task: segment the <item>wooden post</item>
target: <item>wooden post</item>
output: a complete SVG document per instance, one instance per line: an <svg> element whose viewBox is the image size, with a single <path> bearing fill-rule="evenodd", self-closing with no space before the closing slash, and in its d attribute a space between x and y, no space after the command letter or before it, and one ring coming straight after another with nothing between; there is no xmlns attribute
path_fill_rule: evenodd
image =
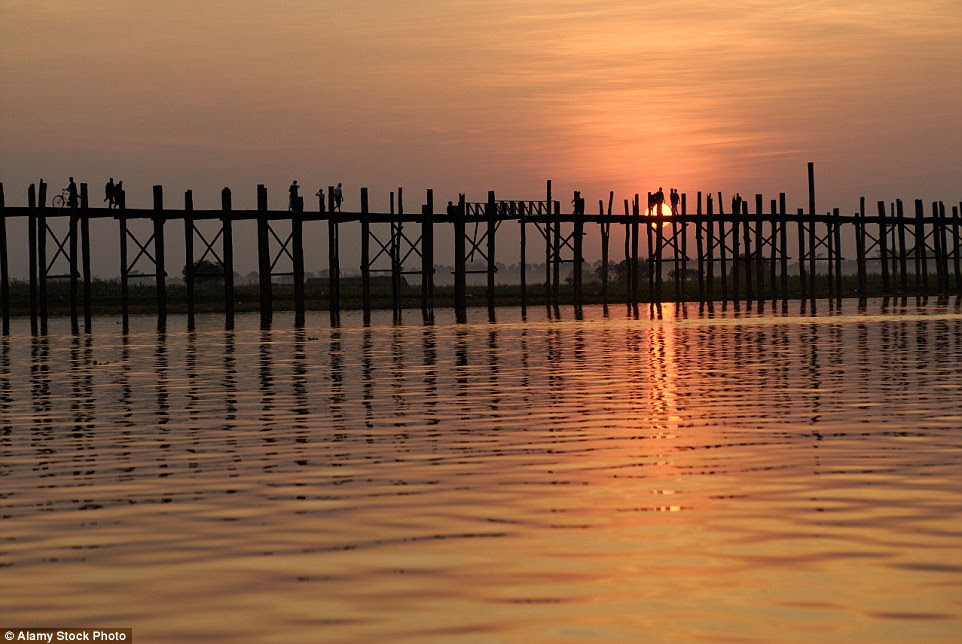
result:
<svg viewBox="0 0 962 644"><path fill-rule="evenodd" d="M580 213L582 215L575 218L573 230L573 246L574 258L573 275L574 297L576 306L581 307L583 303L582 295L583 247L584 225L584 213Z"/></svg>
<svg viewBox="0 0 962 644"><path fill-rule="evenodd" d="M329 247L328 251L329 267L329 310L331 326L336 327L340 325L339 288L339 245L337 215L333 208L329 208L328 219L328 235ZM334 204L334 186L328 186L328 203Z"/></svg>
<svg viewBox="0 0 962 644"><path fill-rule="evenodd" d="M166 318L167 314L166 297L166 285L164 228L165 218L163 212L163 201L162 186L156 185L153 189L154 213L153 217L155 261L155 279L158 316L158 331L162 332L166 331Z"/></svg>
<svg viewBox="0 0 962 644"><path fill-rule="evenodd" d="M38 331L38 285L37 256L37 216L36 211L37 205L36 184L30 184L28 191L28 198L29 216L28 220L29 286L30 313L31 323L31 333L35 335Z"/></svg>
<svg viewBox="0 0 962 644"><path fill-rule="evenodd" d="M955 269L955 289L962 292L962 260L959 256L959 241L959 208L962 204L958 206L952 206L952 262Z"/></svg>
<svg viewBox="0 0 962 644"><path fill-rule="evenodd" d="M610 220L612 215L613 197L613 191L610 191L608 204L607 219L601 224L602 256L601 260L602 264L601 276L602 282L602 298L604 307L608 305L608 289L609 257L610 225ZM599 199L599 213L603 216L605 212L603 202Z"/></svg>
<svg viewBox="0 0 962 644"><path fill-rule="evenodd" d="M512 207L516 206L519 219L520 235L520 268L519 272L520 286L520 293L522 316L526 316L527 300L526 273L526 210L524 202L519 202ZM603 254L607 250L603 248Z"/></svg>
<svg viewBox="0 0 962 644"><path fill-rule="evenodd" d="M38 248L37 252L38 268L38 289L40 325L40 335L47 335L47 295L46 291L47 283L47 262L46 249L47 227L45 211L46 211L46 198L47 184L41 179L39 189L37 228L37 238Z"/></svg>
<svg viewBox="0 0 962 644"><path fill-rule="evenodd" d="M898 240L898 244L900 283L900 291L903 295L907 293L908 289L907 278L907 250L905 234L906 221L902 201L899 199L896 200L896 224Z"/></svg>
<svg viewBox="0 0 962 644"><path fill-rule="evenodd" d="M561 230L561 213L560 200L553 202L553 259L552 278L553 282L552 291L552 304L557 307L559 303L560 281L560 274L562 247Z"/></svg>
<svg viewBox="0 0 962 644"><path fill-rule="evenodd" d="M946 222L944 204L941 202L933 202L933 216L934 220L933 237L936 243L938 282L938 291L943 294L947 292L948 288L948 268L946 248Z"/></svg>
<svg viewBox="0 0 962 644"><path fill-rule="evenodd" d="M92 333L92 277L90 259L89 213L87 210L89 207L89 202L84 195L84 212L80 224L83 291L84 323L84 333Z"/></svg>
<svg viewBox="0 0 962 644"><path fill-rule="evenodd" d="M638 273L639 267L639 236L640 230L639 226L640 212L640 205L638 193L636 194L632 208L631 227L631 256L629 269L631 277L630 282L630 286L631 292L629 300L632 305L638 304L638 285L639 277ZM649 298L651 298L651 280L652 271L649 269ZM649 251L651 246L650 241L650 225L649 228Z"/></svg>
<svg viewBox="0 0 962 644"><path fill-rule="evenodd" d="M649 231L652 225L656 226L656 239L655 262L656 273L655 284L655 301L662 302L662 291L663 275L662 271L663 265L664 227L665 223L662 219L662 214L659 205L657 213L649 212Z"/></svg>
<svg viewBox="0 0 962 644"><path fill-rule="evenodd" d="M714 270L715 266L714 251L716 244L713 204L710 192L707 196L706 213L706 220L705 224L707 245L706 252L706 299L710 302L714 302Z"/></svg>
<svg viewBox="0 0 962 644"><path fill-rule="evenodd" d="M887 245L888 239L888 232L885 220L886 210L884 201L878 201L877 206L879 219L878 230L878 240L880 259L880 266L883 292L888 295L891 289L888 260L888 250Z"/></svg>
<svg viewBox="0 0 962 644"><path fill-rule="evenodd" d="M401 260L400 249L402 230L401 216L395 217L395 193L391 191L390 196L391 232L391 248L392 306L393 320L398 323L401 318L401 271L400 264ZM398 188L398 195L401 196L401 188Z"/></svg>
<svg viewBox="0 0 962 644"><path fill-rule="evenodd" d="M835 263L835 297L842 300L842 219L838 208L832 209L832 233L835 242L834 245L833 260Z"/></svg>
<svg viewBox="0 0 962 644"><path fill-rule="evenodd" d="M865 203L864 196L860 198L860 206L855 226L856 255L858 280L858 292L861 299L867 297L867 286L866 279L867 275L866 258Z"/></svg>
<svg viewBox="0 0 962 644"><path fill-rule="evenodd" d="M921 277L921 286L922 292L927 293L929 292L927 261L927 252L925 240L924 221L924 203L919 199L915 199L915 234L916 276L916 294L919 294L919 277Z"/></svg>
<svg viewBox="0 0 962 644"><path fill-rule="evenodd" d="M770 199L770 246L769 269L769 289L773 305L777 302L778 297L777 278L778 246L778 237L780 228L780 224L785 225L778 216L777 203L775 199Z"/></svg>
<svg viewBox="0 0 962 644"><path fill-rule="evenodd" d="M754 253L756 298L760 301L764 296L764 267L763 250L764 246L763 225L763 194L755 194L755 246Z"/></svg>
<svg viewBox="0 0 962 644"><path fill-rule="evenodd" d="M728 269L727 265L727 234L725 228L724 211L722 197L720 191L718 194L718 207L719 211L717 220L718 228L719 252L721 286L722 298L723 302L729 301L727 278Z"/></svg>
<svg viewBox="0 0 962 644"><path fill-rule="evenodd" d="M746 299L751 300L755 299L755 283L753 277L753 272L755 255L757 255L758 249L752 250L751 227L751 218L749 212L747 201L742 201L742 213L741 213L743 229L744 254L745 260L744 264L745 272Z"/></svg>
<svg viewBox="0 0 962 644"><path fill-rule="evenodd" d="M9 284L9 270L7 236L6 223L5 202L3 186L0 182L0 307L2 307L2 334L5 336L10 334L10 307Z"/></svg>
<svg viewBox="0 0 962 644"><path fill-rule="evenodd" d="M121 275L121 297L122 319L122 332L126 334L129 330L129 293L128 274L129 268L128 264L127 243L128 235L125 209L121 208L118 216L119 222Z"/></svg>
<svg viewBox="0 0 962 644"><path fill-rule="evenodd" d="M687 301L687 274L688 270L687 266L688 262L687 250L687 204L686 193L682 193L680 196L682 221L680 225L681 233L681 289L679 293L679 297L680 301Z"/></svg>
<svg viewBox="0 0 962 644"><path fill-rule="evenodd" d="M454 277L455 295L455 310L457 323L466 323L466 257L465 238L466 234L465 227L466 207L464 195L460 194L454 225L454 237L455 273Z"/></svg>
<svg viewBox="0 0 962 644"><path fill-rule="evenodd" d="M225 330L234 330L234 272L232 230L232 218L231 213L232 207L231 190L225 186L221 193L221 207L222 213L221 220L223 236L224 282Z"/></svg>
<svg viewBox="0 0 962 644"><path fill-rule="evenodd" d="M783 302L787 300L789 296L788 287L788 263L787 220L786 193L779 193L780 244L780 270L781 290Z"/></svg>
<svg viewBox="0 0 962 644"><path fill-rule="evenodd" d="M544 230L545 236L545 270L546 274L545 285L545 299L546 305L550 305L552 289L552 253L554 246L552 239L552 234L551 215L553 211L552 190L552 185L551 180L547 180L546 187L546 197L545 226Z"/></svg>
<svg viewBox="0 0 962 644"><path fill-rule="evenodd" d="M733 209L731 214L732 222L731 230L732 246L732 267L731 271L732 281L732 300L736 303L740 302L741 296L740 292L741 288L740 279L741 275L740 246L740 220L743 213Z"/></svg>
<svg viewBox="0 0 962 644"><path fill-rule="evenodd" d="M292 214L292 229L291 233L292 253L292 265L295 308L295 317L294 324L296 328L303 328L305 321L305 287L304 264L304 247L303 230L304 216L303 201L299 200ZM362 212L366 212L366 189L362 188L361 192L362 204Z"/></svg>
<svg viewBox="0 0 962 644"><path fill-rule="evenodd" d="M270 225L267 214L267 190L263 184L258 184L257 189L257 226L258 248L259 296L261 328L269 328L272 322L272 284L270 246ZM331 203L333 203L333 194L331 194Z"/></svg>
<svg viewBox="0 0 962 644"><path fill-rule="evenodd" d="M368 213L368 197L366 188L361 188L361 271L362 293L362 309L363 323L366 325L370 323L371 313L370 268L370 219Z"/></svg>
<svg viewBox="0 0 962 644"><path fill-rule="evenodd" d="M426 194L426 203L422 211L421 253L422 257L422 316L425 323L433 323L434 319L433 296L434 284L433 280L434 270L434 212L433 189L427 189ZM493 267L494 243L494 232L489 223L489 262ZM493 276L488 280L493 283Z"/></svg>
<svg viewBox="0 0 962 644"><path fill-rule="evenodd" d="M813 210L809 212L809 272L809 295L812 300L816 300L816 288L815 284L817 272L816 269L817 247L816 226L816 212ZM810 196L810 200L814 197ZM810 201L810 205L814 202Z"/></svg>
<svg viewBox="0 0 962 644"><path fill-rule="evenodd" d="M655 281L656 276L655 255L653 244L653 239L652 220L653 212L650 206L646 211L645 221L647 240L647 258L646 263L648 279L648 302L654 302L657 296L656 294ZM649 192L648 199L648 203L651 204L651 195ZM637 207L640 214L640 200ZM639 198L636 194L636 202Z"/></svg>
<svg viewBox="0 0 962 644"><path fill-rule="evenodd" d="M702 192L698 190L696 204L696 245L697 261L698 283L698 294L699 302L705 302L705 284L704 267L705 261L704 254L702 196Z"/></svg>
<svg viewBox="0 0 962 644"><path fill-rule="evenodd" d="M78 209L71 209L69 223L69 249L68 256L70 291L70 306L71 332L75 335L79 334L79 286L78 255L79 218ZM86 215L87 206L89 202L88 198L87 183L80 183L80 207Z"/></svg>
<svg viewBox="0 0 962 644"><path fill-rule="evenodd" d="M797 209L797 226L799 255L798 259L801 296L802 300L806 299L808 295L808 277L805 263L806 261L806 230L804 212L802 208Z"/></svg>
<svg viewBox="0 0 962 644"><path fill-rule="evenodd" d="M190 331L195 329L195 270L194 247L194 232L195 228L193 214L192 190L186 190L185 195L184 229L185 241L185 284L187 304L187 327Z"/></svg>

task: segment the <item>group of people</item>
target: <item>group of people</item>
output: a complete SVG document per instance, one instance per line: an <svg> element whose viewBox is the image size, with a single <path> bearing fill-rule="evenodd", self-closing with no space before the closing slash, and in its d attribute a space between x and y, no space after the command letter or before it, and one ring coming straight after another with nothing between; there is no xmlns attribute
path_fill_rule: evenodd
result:
<svg viewBox="0 0 962 644"><path fill-rule="evenodd" d="M295 212L303 212L303 199L299 193L300 187L295 179L289 188L289 210ZM332 196L331 212L341 211L343 200L342 184L338 183L333 189ZM326 212L325 203L325 192L323 186L314 194L319 200L319 212Z"/></svg>
<svg viewBox="0 0 962 644"><path fill-rule="evenodd" d="M108 208L123 208L125 205L125 193L122 180L114 184L114 179L111 177L105 185L105 195L104 202L108 203Z"/></svg>

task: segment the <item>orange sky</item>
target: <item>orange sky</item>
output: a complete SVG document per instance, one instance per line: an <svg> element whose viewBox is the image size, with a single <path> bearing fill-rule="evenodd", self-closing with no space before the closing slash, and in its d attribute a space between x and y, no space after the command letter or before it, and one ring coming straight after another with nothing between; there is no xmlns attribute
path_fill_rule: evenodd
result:
<svg viewBox="0 0 962 644"><path fill-rule="evenodd" d="M25 203L26 186L42 177L58 185L71 173L100 191L108 175L124 179L130 205L149 207L150 185L162 183L174 194L193 188L197 207L215 207L221 186L234 187L236 208L253 206L257 182L269 185L272 207L282 208L291 178L310 188L341 181L351 197L362 184L372 189L372 207L386 210L388 191L399 185L419 197L433 187L441 204L461 190L479 201L490 188L505 198L539 198L549 177L561 198L581 188L591 213L612 188L618 199L669 185L687 191L789 192L789 208L805 205L805 162L816 161L820 208L856 209L859 197L960 200L962 189L962 15L957 0L774 3L745 0L639 2L635 0L431 0L326 2L314 0L148 1L4 0L0 6L0 172L9 204Z"/></svg>

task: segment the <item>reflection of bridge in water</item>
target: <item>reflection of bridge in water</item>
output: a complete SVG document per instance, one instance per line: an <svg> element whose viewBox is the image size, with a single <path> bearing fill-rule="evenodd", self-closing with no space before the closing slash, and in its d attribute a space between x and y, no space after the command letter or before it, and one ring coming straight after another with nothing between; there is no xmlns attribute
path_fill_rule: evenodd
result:
<svg viewBox="0 0 962 644"><path fill-rule="evenodd" d="M505 221L518 224L520 235L518 300L523 309L533 300L555 307L564 299L578 307L585 303L583 243L586 229L598 228L601 248L600 289L592 301L639 303L642 283L647 281L646 301L669 299L723 302L868 295L868 265L879 268L882 294L935 293L962 290L959 206L953 206L948 217L943 202L933 202L928 216L922 200L915 200L914 215L905 213L902 202L877 202L877 215L868 215L864 196L858 213L816 212L813 165L808 164L809 208L787 213L785 192L770 201L767 212L762 194L755 194L753 213L745 200L737 212L724 213L721 195L697 193L694 212L689 212L688 196L682 193L674 215L650 214L637 194L616 214L613 194L598 203L598 214L564 214L547 181L545 200L498 200L492 190L484 202L466 202L463 196L442 215L435 212L431 189L417 212L404 213L401 189L391 194L389 213L369 212L367 188L361 188L359 212L270 211L265 186L257 186L257 210L233 210L230 189L222 189L220 210L194 210L191 190L185 193L183 210L165 209L163 187L154 185L152 209L90 209L86 184L80 184L80 207L53 209L46 205L47 184L30 185L27 207L5 207L0 183L0 299L4 333L9 332L10 292L6 219L20 217L28 218L31 329L46 334L50 280L69 280L72 330L79 333L81 310L86 331L91 329L92 303L89 220L112 217L119 225L122 324L128 328L130 281L153 279L159 328L165 328L167 311L166 231L169 220L182 220L187 268L185 276L188 327L194 327L196 266L205 262L222 272L225 325L232 329L235 320L233 222L254 221L257 226L260 313L264 327L272 320L274 278L282 277L292 283L296 325L304 324L305 290L303 226L309 222L327 222L328 275L324 294L333 325L339 324L341 307L340 226L360 224L360 305L367 322L372 304L372 274L390 274L391 306L399 319L406 275L419 275L420 306L425 321L434 321L435 229L448 225L453 235L454 287L453 304L458 322L467 321L467 273L487 274L487 306L492 313L495 305L496 243L498 230ZM530 227L537 231L536 244L544 246L544 283L529 290L526 273ZM842 230L855 246L858 281L853 293L842 291ZM613 224L624 232L624 260L613 264L610 246ZM138 236L127 225L134 220L152 222L151 234ZM562 289L561 264L571 264L570 285ZM798 275L789 275L788 261L796 250ZM795 228L797 247L789 249L788 228ZM66 232L57 233L51 222L67 220ZM623 279L611 285L609 275L617 266ZM403 270L419 259L420 271ZM279 230L279 222L290 226L290 233ZM327 203L335 203L331 186Z"/></svg>

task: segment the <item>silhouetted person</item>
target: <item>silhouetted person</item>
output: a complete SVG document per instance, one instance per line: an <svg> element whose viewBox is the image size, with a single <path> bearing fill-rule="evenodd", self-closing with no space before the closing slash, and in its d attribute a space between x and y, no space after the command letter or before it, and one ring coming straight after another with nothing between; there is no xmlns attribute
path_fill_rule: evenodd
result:
<svg viewBox="0 0 962 644"><path fill-rule="evenodd" d="M334 201L333 208L338 211L341 211L341 207L343 199L342 184L338 183L333 192Z"/></svg>
<svg viewBox="0 0 962 644"><path fill-rule="evenodd" d="M572 202L573 206L573 215L584 215L584 206L585 202L583 197L581 195L580 191L574 191Z"/></svg>
<svg viewBox="0 0 962 644"><path fill-rule="evenodd" d="M679 198L680 200L679 194L676 189L672 188L670 191L670 196L671 210L673 215L677 214L678 210Z"/></svg>
<svg viewBox="0 0 962 644"><path fill-rule="evenodd" d="M732 214L740 214L741 208L742 198L740 197L740 193L736 193L736 194L732 199Z"/></svg>
<svg viewBox="0 0 962 644"><path fill-rule="evenodd" d="M712 208L713 204L713 198L711 193L710 192L707 196L707 207L710 212L713 212Z"/></svg>
<svg viewBox="0 0 962 644"><path fill-rule="evenodd" d="M115 187L113 179L111 177L105 186L105 195L104 202L108 203L108 208L113 208L115 201Z"/></svg>
<svg viewBox="0 0 962 644"><path fill-rule="evenodd" d="M319 212L324 213L325 211L325 196L323 186L315 194L319 200Z"/></svg>
<svg viewBox="0 0 962 644"><path fill-rule="evenodd" d="M661 206L665 203L665 198L662 187L659 187L659 190L655 193L650 194L648 206L648 215L661 215Z"/></svg>
<svg viewBox="0 0 962 644"><path fill-rule="evenodd" d="M67 189L68 193L67 204L69 208L76 209L79 205L77 185L76 184L73 177L69 177L69 183Z"/></svg>
<svg viewBox="0 0 962 644"><path fill-rule="evenodd" d="M298 195L299 187L296 180L294 180L289 188L289 211L297 212L299 208L299 197Z"/></svg>
<svg viewBox="0 0 962 644"><path fill-rule="evenodd" d="M449 200L447 207L447 215L451 217L456 216L457 212L457 206L453 204L453 202Z"/></svg>
<svg viewBox="0 0 962 644"><path fill-rule="evenodd" d="M125 191L123 188L123 181L118 181L114 188L114 203L117 208L121 209L125 209Z"/></svg>

